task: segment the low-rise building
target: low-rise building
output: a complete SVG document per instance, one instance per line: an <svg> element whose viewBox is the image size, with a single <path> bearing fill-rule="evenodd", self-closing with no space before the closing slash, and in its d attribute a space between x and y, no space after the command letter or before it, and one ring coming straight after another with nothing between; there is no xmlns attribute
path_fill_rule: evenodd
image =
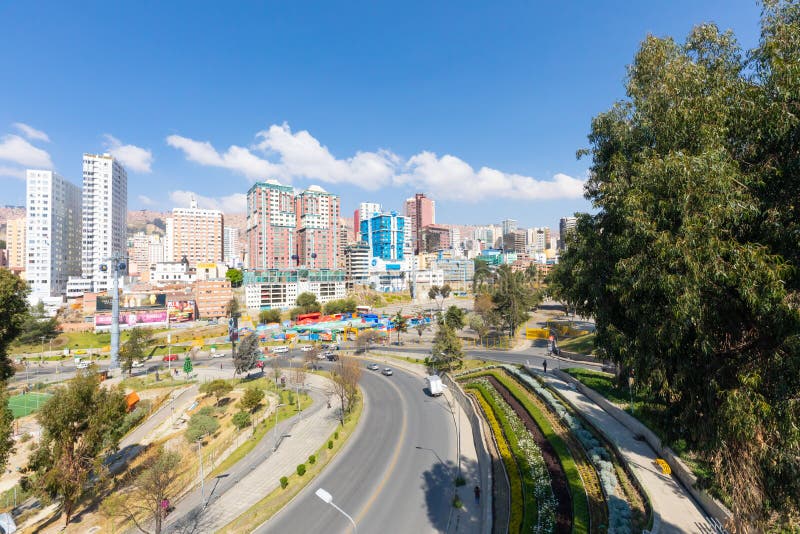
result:
<svg viewBox="0 0 800 534"><path fill-rule="evenodd" d="M332 300L340 299L346 297L345 271L328 269L313 270L309 269L301 269L281 270L273 269L262 271L246 271L244 275L245 301L248 309L288 309L295 306L297 298L301 293L308 292L315 294L319 302L323 304Z"/></svg>
<svg viewBox="0 0 800 534"><path fill-rule="evenodd" d="M230 281L226 279L218 279L214 280L198 280L195 284L195 300L199 317L203 319L211 319L227 317L227 305L233 297L233 293Z"/></svg>

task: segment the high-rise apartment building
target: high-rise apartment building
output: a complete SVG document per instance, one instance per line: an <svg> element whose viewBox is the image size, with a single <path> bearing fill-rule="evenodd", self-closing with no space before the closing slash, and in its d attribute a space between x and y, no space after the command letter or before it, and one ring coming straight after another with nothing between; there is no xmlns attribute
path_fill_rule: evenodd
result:
<svg viewBox="0 0 800 534"><path fill-rule="evenodd" d="M278 182L272 180L265 182L256 182L247 193L247 218L248 268L256 270L275 269L288 269L296 264L292 258L295 253L295 232L297 223L295 199L292 187L279 184Z"/></svg>
<svg viewBox="0 0 800 534"><path fill-rule="evenodd" d="M355 240L354 234L351 234L351 228L344 218L340 218L338 222L338 226L337 233L338 231L337 246L337 269L345 269L345 250L346 246Z"/></svg>
<svg viewBox="0 0 800 534"><path fill-rule="evenodd" d="M518 228L516 220L511 219L507 219L502 221L501 226L502 224L502 235L505 236L514 232Z"/></svg>
<svg viewBox="0 0 800 534"><path fill-rule="evenodd" d="M566 242L567 234L575 229L577 222L577 217L562 217L559 222L559 248L563 250L566 248Z"/></svg>
<svg viewBox="0 0 800 534"><path fill-rule="evenodd" d="M83 160L82 253L82 277L92 281L92 289L97 292L106 290L110 287L109 277L113 276L111 270L101 270L101 265L114 255L124 256L126 252L127 184L127 174L123 166L109 154L96 155L84 153Z"/></svg>
<svg viewBox="0 0 800 534"><path fill-rule="evenodd" d="M222 211L216 210L200 209L193 198L189 208L174 208L172 212L171 223L167 225L167 231L172 233L168 238L171 243L173 261L182 261L185 256L191 266L204 262L223 262L223 229L224 223Z"/></svg>
<svg viewBox="0 0 800 534"><path fill-rule="evenodd" d="M372 257L387 261L400 261L404 259L406 249L404 245L406 217L400 216L394 211L386 214L375 213L372 217L361 221L361 241L368 244Z"/></svg>
<svg viewBox="0 0 800 534"><path fill-rule="evenodd" d="M239 250L239 229L235 227L231 227L225 226L223 229L223 255L225 264L231 267L235 267L239 261L241 261Z"/></svg>
<svg viewBox="0 0 800 534"><path fill-rule="evenodd" d="M550 248L550 241L551 236L549 227L535 227L527 229L527 248L533 251L543 251Z"/></svg>
<svg viewBox="0 0 800 534"><path fill-rule="evenodd" d="M30 301L35 302L65 295L68 277L80 275L81 270L81 191L79 187L66 180L55 172L42 170L28 170L26 174L27 181L26 194L26 278L31 288Z"/></svg>
<svg viewBox="0 0 800 534"><path fill-rule="evenodd" d="M161 237L156 234L147 234L143 232L138 232L129 237L128 242L128 253L130 269L133 273L134 267L138 273L147 273L153 264L163 262L164 260L163 248L164 248Z"/></svg>
<svg viewBox="0 0 800 534"><path fill-rule="evenodd" d="M25 249L26 245L26 218L22 218L7 220L6 239L6 247L8 266L9 270L24 270L26 267L25 261L26 257Z"/></svg>
<svg viewBox="0 0 800 534"><path fill-rule="evenodd" d="M338 241L338 222L340 214L340 200L338 196L328 192L316 185L311 185L307 190L303 191L296 196L297 229L296 242L296 252L298 265L311 269L335 269L337 265Z"/></svg>
<svg viewBox="0 0 800 534"><path fill-rule="evenodd" d="M424 227L435 224L435 201L427 197L422 193L418 193L413 197L407 199L405 203L405 216L408 217L411 227L411 231L415 246L415 252L423 252L425 248L422 237L422 232Z"/></svg>

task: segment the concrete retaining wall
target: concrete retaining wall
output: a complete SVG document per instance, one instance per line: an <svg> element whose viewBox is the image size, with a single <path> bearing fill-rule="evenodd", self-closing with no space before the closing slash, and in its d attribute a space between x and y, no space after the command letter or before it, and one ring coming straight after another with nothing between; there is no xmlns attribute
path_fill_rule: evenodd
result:
<svg viewBox="0 0 800 534"><path fill-rule="evenodd" d="M468 418L471 426L474 446L478 456L479 472L486 474L488 487L492 487L493 482L492 475L492 457L488 451L484 433L488 431L483 427L483 419L478 415L477 410L469 396L461 389L460 385L450 378L448 374L442 374L442 380ZM481 496L486 496L482 501L482 521L484 534L490 534L495 520L492 513L492 491L484 491Z"/></svg>
<svg viewBox="0 0 800 534"><path fill-rule="evenodd" d="M697 488L697 478L676 454L668 447L664 446L659 438L648 428L635 418L609 401L597 392L587 387L571 376L559 370L554 370L556 376L576 386L579 391L601 407L605 411L634 434L642 437L658 455L668 463L674 475L701 506L707 514L720 521L723 525L729 523L732 516L731 512L721 503L715 499L705 491Z"/></svg>

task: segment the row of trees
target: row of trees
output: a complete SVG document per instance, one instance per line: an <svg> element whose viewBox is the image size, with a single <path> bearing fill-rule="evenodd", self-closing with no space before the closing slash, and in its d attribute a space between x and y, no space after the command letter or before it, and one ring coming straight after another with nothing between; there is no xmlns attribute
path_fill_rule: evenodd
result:
<svg viewBox="0 0 800 534"><path fill-rule="evenodd" d="M590 136L592 165L586 193L597 213L581 215L560 263L551 276L551 291L581 314L594 316L597 324L596 343L604 355L632 373L638 385L663 405L662 424L671 439L682 439L714 465L714 480L728 497L740 529L797 529L800 500L800 219L797 212L800 192L800 2L772 0L764 3L759 47L742 51L733 35L708 24L696 27L682 45L669 38L647 37L629 69L628 98L594 119Z"/></svg>

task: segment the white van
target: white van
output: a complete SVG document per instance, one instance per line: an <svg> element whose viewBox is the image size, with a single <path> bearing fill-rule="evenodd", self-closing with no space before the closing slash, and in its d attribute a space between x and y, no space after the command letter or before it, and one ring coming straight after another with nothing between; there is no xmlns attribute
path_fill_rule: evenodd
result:
<svg viewBox="0 0 800 534"><path fill-rule="evenodd" d="M284 346L275 346L271 348L271 352L276 354L283 353L288 353L289 351L288 347Z"/></svg>
<svg viewBox="0 0 800 534"><path fill-rule="evenodd" d="M436 375L432 375L425 378L428 389L431 396L439 396L443 394L444 386L440 377Z"/></svg>

